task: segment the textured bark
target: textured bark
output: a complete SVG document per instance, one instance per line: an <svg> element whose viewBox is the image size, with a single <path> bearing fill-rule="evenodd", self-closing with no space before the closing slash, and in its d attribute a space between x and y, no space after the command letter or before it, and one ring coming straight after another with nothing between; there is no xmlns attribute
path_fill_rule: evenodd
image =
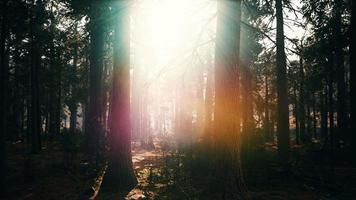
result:
<svg viewBox="0 0 356 200"><path fill-rule="evenodd" d="M113 72L113 82L112 89L110 129L110 144L109 163L107 175L104 181L106 185L115 188L113 185L118 187L118 189L124 187L133 187L137 182L133 169L131 150L131 131L130 108L130 37L129 33L130 27L130 19L127 1L122 1L114 3L115 9L114 11L117 15L117 21L114 28L114 48L113 57L114 61Z"/></svg>
<svg viewBox="0 0 356 200"><path fill-rule="evenodd" d="M277 128L278 146L278 150L281 160L286 165L289 161L289 118L288 99L287 88L286 65L286 60L284 40L284 32L283 13L282 0L276 0L276 8L277 30L276 38L277 52Z"/></svg>
<svg viewBox="0 0 356 200"><path fill-rule="evenodd" d="M226 0L222 1L218 1L218 11L216 39L215 62L215 100L214 123L214 132L215 150L217 159L215 163L217 181L218 189L223 195L223 199L229 199L244 198L246 191L242 172L240 155L241 143L240 123L241 119L240 108L240 86L239 82L240 74L240 61L239 63L240 40L241 0L233 1Z"/></svg>
<svg viewBox="0 0 356 200"><path fill-rule="evenodd" d="M102 14L103 6L98 2L93 2L91 6L90 15L91 22L89 27L90 37L90 54L89 58L90 62L89 77L89 94L87 112L86 124L87 148L87 152L89 156L93 159L98 159L98 153L100 136L102 133L102 129L100 121L101 119L101 107L102 109L101 97L102 93L101 93L103 61L104 45L104 35Z"/></svg>

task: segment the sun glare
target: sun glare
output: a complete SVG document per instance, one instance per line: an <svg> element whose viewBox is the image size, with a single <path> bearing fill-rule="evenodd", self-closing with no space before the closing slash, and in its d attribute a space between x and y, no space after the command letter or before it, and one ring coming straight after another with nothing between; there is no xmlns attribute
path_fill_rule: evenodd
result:
<svg viewBox="0 0 356 200"><path fill-rule="evenodd" d="M135 5L132 14L131 46L133 53L132 65L133 69L133 98L140 99L145 98L149 108L153 124L157 124L157 118L162 118L162 115L167 115L167 119L174 119L174 110L171 110L177 96L177 92L184 84L189 85L193 78L194 72L198 67L203 65L201 58L214 53L214 41L216 18L216 1L208 0L138 0ZM192 102L192 97L184 100ZM162 109L167 111L162 114ZM166 124L173 124L171 121Z"/></svg>

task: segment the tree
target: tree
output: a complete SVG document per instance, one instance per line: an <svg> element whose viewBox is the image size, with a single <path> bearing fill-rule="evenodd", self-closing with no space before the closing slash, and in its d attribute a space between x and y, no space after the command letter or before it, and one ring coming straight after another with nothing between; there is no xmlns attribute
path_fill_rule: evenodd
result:
<svg viewBox="0 0 356 200"><path fill-rule="evenodd" d="M333 10L333 34L334 60L336 68L337 96L337 121L338 139L345 138L347 127L346 123L347 121L345 101L346 97L345 71L343 55L343 44L342 27L341 29L342 23L342 1L335 0Z"/></svg>
<svg viewBox="0 0 356 200"><path fill-rule="evenodd" d="M284 38L284 34L283 11L282 0L276 0L276 9L277 31L276 35L277 57L277 101L278 99L277 106L277 127L278 147L278 151L282 162L286 165L289 161L289 120L288 97L287 88L286 65L286 60Z"/></svg>
<svg viewBox="0 0 356 200"><path fill-rule="evenodd" d="M1 24L0 47L0 90L3 94L1 98L0 99L0 135L0 176L5 177L6 173L6 163L5 140L5 133L7 132L6 125L6 108L7 100L6 102L7 95L5 92L6 87L7 89L6 82L8 70L7 68L6 49L6 40L8 36L7 23L8 25L7 16L7 7L8 1L6 0L5 1L1 1L1 13L0 11L1 17ZM4 181L2 177L2 179L0 182L1 186ZM2 195L3 191L3 187L0 192Z"/></svg>
<svg viewBox="0 0 356 200"><path fill-rule="evenodd" d="M40 35L42 28L43 18L44 4L42 0L38 0L34 2L32 9L32 14L30 22L31 26L30 35L31 44L30 49L30 56L31 54L30 63L30 111L29 109L30 115L30 125L31 145L32 143L31 150L32 153L38 153L41 149L41 118L40 101L39 80L41 64L41 56Z"/></svg>
<svg viewBox="0 0 356 200"><path fill-rule="evenodd" d="M351 104L350 102L351 108L351 138L352 148L351 154L353 157L354 163L356 163L356 158L353 154L356 150L356 98L356 59L354 55L355 55L356 41L356 32L355 28L356 26L355 22L356 8L356 2L352 1L351 21L351 25L350 52L350 90Z"/></svg>
<svg viewBox="0 0 356 200"><path fill-rule="evenodd" d="M90 42L90 54L89 58L90 62L89 77L89 82L88 103L85 129L87 137L87 148L88 152L92 159L96 159L97 164L99 153L99 145L100 135L103 135L101 120L101 110L102 106L101 99L101 92L103 63L104 43L104 27L103 15L104 14L100 13L105 11L105 6L101 3L96 1L92 1L89 11L90 22L89 26ZM97 11L100 10L101 12Z"/></svg>
<svg viewBox="0 0 356 200"><path fill-rule="evenodd" d="M305 88L304 84L305 76L304 71L303 44L303 40L302 40L300 45L299 66L299 79L300 83L299 86L299 107L298 113L300 120L300 127L299 125L300 131L300 138L303 142L303 143L307 142L306 128L305 125L306 124L305 119L306 114L305 113Z"/></svg>
<svg viewBox="0 0 356 200"><path fill-rule="evenodd" d="M131 132L130 109L130 37L129 33L130 27L130 19L128 1L121 1L113 4L115 19L118 21L114 23L113 62L113 79L111 103L110 135L109 136L110 142L109 163L107 175L105 179L106 185L110 184L110 187L118 186L118 188L123 187L125 188L134 186L137 182L133 169L131 151Z"/></svg>
<svg viewBox="0 0 356 200"><path fill-rule="evenodd" d="M242 108L239 107L240 95L239 85L240 71L240 31L241 9L241 0L231 1L226 0L218 2L218 13L216 39L215 62L215 99L214 122L214 137L216 144L215 149L218 159L216 162L217 174L220 189L223 194L223 198L230 198L245 197L246 191L241 167L240 152L241 143L240 124L240 113L237 111ZM235 191L239 191L238 195Z"/></svg>

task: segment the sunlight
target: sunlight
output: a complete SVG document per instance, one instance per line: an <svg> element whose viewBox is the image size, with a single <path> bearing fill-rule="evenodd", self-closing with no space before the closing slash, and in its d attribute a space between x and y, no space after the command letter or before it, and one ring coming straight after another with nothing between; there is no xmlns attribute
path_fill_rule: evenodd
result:
<svg viewBox="0 0 356 200"><path fill-rule="evenodd" d="M193 48L197 41L198 40L202 41L207 39L208 35L201 34L202 31L213 30L213 23L207 23L216 11L215 2L210 0L197 0L193 2L188 0L138 0L133 14L134 26L133 40L139 45L135 50L140 47L140 51L153 51L158 60L158 64L162 64L168 61L178 54Z"/></svg>
<svg viewBox="0 0 356 200"><path fill-rule="evenodd" d="M173 127L174 111L173 101L177 95L176 91L181 90L180 87L185 84L189 85L194 79L194 72L198 67L203 65L201 58L208 55L212 58L214 51L214 44L216 16L216 2L209 0L198 0L194 1L186 0L138 0L135 5L132 14L131 46L133 53L132 65L133 69L133 83L132 92L134 101L139 104L143 102L145 98L149 108L150 118L152 118L152 124L158 132L170 132ZM194 95L189 98L185 98L184 101L193 102ZM163 125L158 123L164 114ZM181 85L175 84L179 81Z"/></svg>

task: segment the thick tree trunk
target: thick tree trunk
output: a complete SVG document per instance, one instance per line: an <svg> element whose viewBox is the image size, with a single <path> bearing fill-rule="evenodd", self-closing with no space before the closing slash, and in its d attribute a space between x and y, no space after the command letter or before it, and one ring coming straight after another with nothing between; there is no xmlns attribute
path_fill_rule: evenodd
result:
<svg viewBox="0 0 356 200"><path fill-rule="evenodd" d="M284 41L284 32L283 13L282 0L276 0L276 8L277 30L276 36L277 54L277 127L278 147L278 151L282 162L286 165L289 163L289 110L288 105L287 80L286 73L287 75L286 62L285 48Z"/></svg>
<svg viewBox="0 0 356 200"><path fill-rule="evenodd" d="M240 103L240 63L239 58L240 52L240 32L241 4L241 0L232 1L228 0L218 1L218 12L215 57L215 91L214 136L216 157L218 158L215 162L217 182L218 188L223 195L223 199L245 198L246 192L241 165L240 153L241 147L241 139L240 127L241 115L237 110L241 110Z"/></svg>
<svg viewBox="0 0 356 200"><path fill-rule="evenodd" d="M102 124L100 123L102 106L101 100L102 76L103 65L104 43L103 16L102 18L103 6L100 2L93 2L90 9L90 18L91 20L89 29L90 35L90 51L89 88L89 95L87 107L87 113L85 129L86 133L86 144L87 152L92 161L98 162L99 154L100 135L102 135Z"/></svg>
<svg viewBox="0 0 356 200"><path fill-rule="evenodd" d="M114 27L114 43L113 45L114 49L113 56L114 64L111 106L110 143L109 164L106 178L104 179L106 186L121 188L133 187L137 182L133 169L131 150L131 131L130 108L130 37L129 33L130 27L130 21L128 1L121 1L114 4L116 21Z"/></svg>

